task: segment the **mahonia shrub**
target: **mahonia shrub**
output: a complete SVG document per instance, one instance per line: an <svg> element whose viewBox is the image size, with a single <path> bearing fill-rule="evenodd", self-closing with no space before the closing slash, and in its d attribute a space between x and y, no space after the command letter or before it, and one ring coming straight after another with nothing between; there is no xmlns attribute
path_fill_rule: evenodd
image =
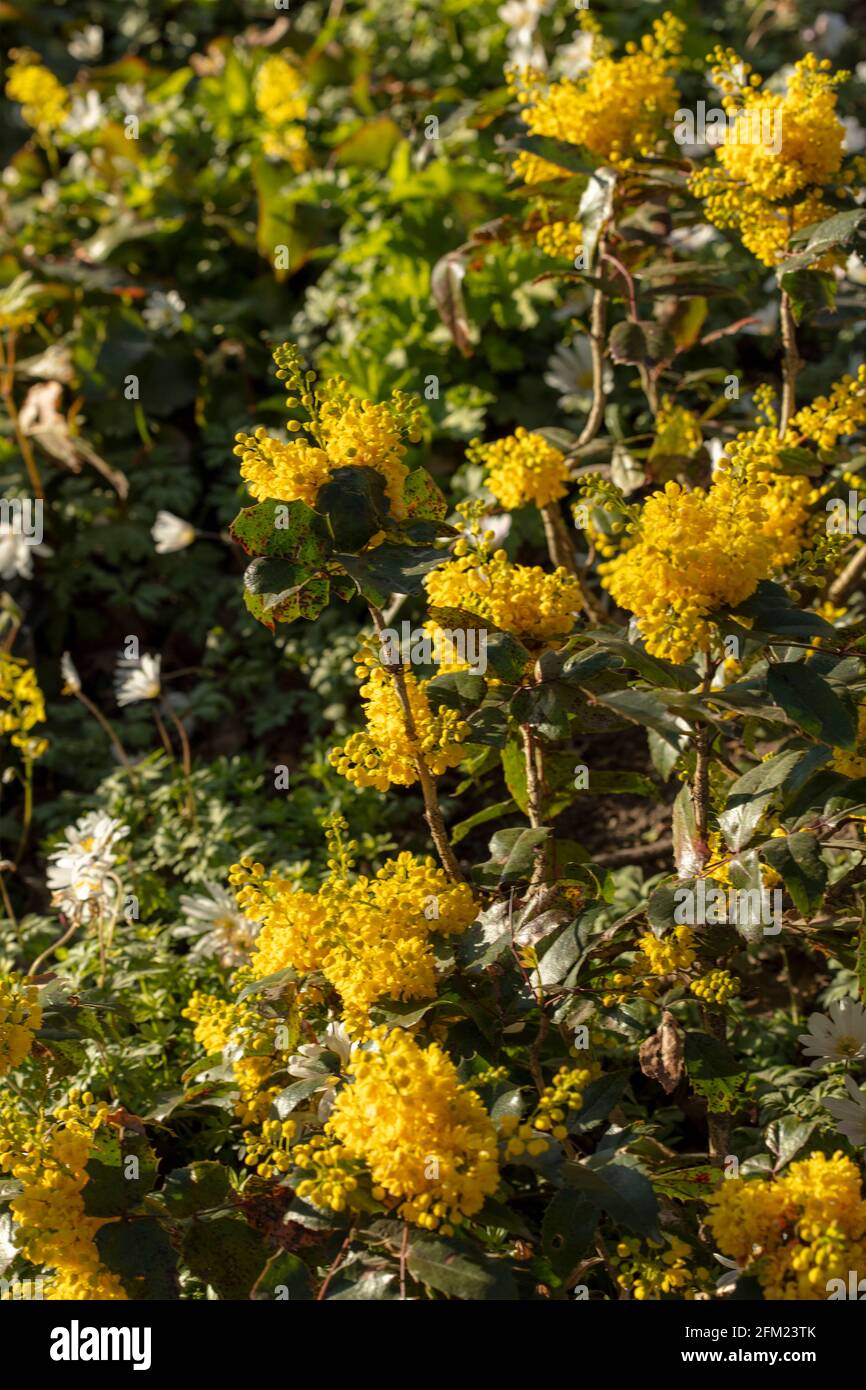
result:
<svg viewBox="0 0 866 1390"><path fill-rule="evenodd" d="M11 242L0 261L0 468L9 479L0 531L0 1030L3 1299L34 1277L51 1301L485 1300L596 1301L835 1300L866 1272L866 493L866 369L862 357L866 174L855 61L838 68L827 25L779 24L736 3L706 22L642 6L599 13L564 5L347 3L234 33L219 6L187 6L195 54L173 20L149 60L102 32L65 30L61 49L17 15L4 84L13 115L2 184Z"/></svg>

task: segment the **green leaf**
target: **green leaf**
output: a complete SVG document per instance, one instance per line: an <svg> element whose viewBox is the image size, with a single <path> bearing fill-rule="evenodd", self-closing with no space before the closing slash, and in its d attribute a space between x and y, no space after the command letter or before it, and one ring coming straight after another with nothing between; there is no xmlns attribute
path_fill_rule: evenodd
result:
<svg viewBox="0 0 866 1390"><path fill-rule="evenodd" d="M408 1271L415 1280L452 1298L475 1301L516 1301L517 1293L512 1272L503 1260L483 1257L476 1251L449 1239L426 1237L413 1237L409 1242L407 1262Z"/></svg>
<svg viewBox="0 0 866 1390"><path fill-rule="evenodd" d="M251 556L277 556L304 564L312 570L326 561L331 549L322 518L302 501L295 501L286 503L268 500L242 510L229 527L230 536Z"/></svg>
<svg viewBox="0 0 866 1390"><path fill-rule="evenodd" d="M392 593L408 594L422 592L425 576L446 558L442 550L429 547L418 547L392 542L384 542L376 548L361 556L339 553L333 557L355 581L362 594L372 593L380 596L373 601L380 607Z"/></svg>
<svg viewBox="0 0 866 1390"><path fill-rule="evenodd" d="M564 170L572 172L595 174L595 167L583 147L571 144L554 138L534 135L522 135L513 142L516 150L524 150Z"/></svg>
<svg viewBox="0 0 866 1390"><path fill-rule="evenodd" d="M365 546L375 534L384 529L388 525L389 508L385 490L385 479L381 473L369 467L346 466L332 470L329 481L320 488L316 496L315 511L324 517L337 551L355 554Z"/></svg>
<svg viewBox="0 0 866 1390"><path fill-rule="evenodd" d="M641 321L625 320L614 326L610 334L608 346L611 359L617 364L654 366L669 359L674 355L676 347L673 337L669 331L654 321Z"/></svg>
<svg viewBox="0 0 866 1390"><path fill-rule="evenodd" d="M777 1157L772 1172L777 1173L789 1163L808 1141L819 1123L818 1118L803 1122L793 1115L787 1115L771 1123L765 1132L765 1142L768 1148Z"/></svg>
<svg viewBox="0 0 866 1390"><path fill-rule="evenodd" d="M528 809L528 795L525 752L519 739L511 737L501 751L501 761L506 784L511 796L525 815Z"/></svg>
<svg viewBox="0 0 866 1390"><path fill-rule="evenodd" d="M835 628L817 614L804 612L796 607L782 586L764 579L758 585L754 595L732 612L735 618L739 615L748 617L753 621L747 633L750 637L807 639L816 636L829 637L832 641L837 636Z"/></svg>
<svg viewBox="0 0 866 1390"><path fill-rule="evenodd" d="M566 1279L585 1255L590 1252L600 1216L600 1208L592 1199L582 1192L570 1189L562 1189L553 1196L546 1209L542 1223L542 1248L554 1271L560 1278Z"/></svg>
<svg viewBox="0 0 866 1390"><path fill-rule="evenodd" d="M403 491L403 501L409 521L444 521L448 508L446 499L430 474L421 466L411 471L405 479Z"/></svg>
<svg viewBox="0 0 866 1390"><path fill-rule="evenodd" d="M856 743L857 731L856 716L827 683L806 662L777 662L769 668L767 678L768 690L773 700L795 724L809 734L831 745L853 749Z"/></svg>
<svg viewBox="0 0 866 1390"><path fill-rule="evenodd" d="M815 836L804 831L791 834L784 838L774 837L760 847L760 853L770 866L780 874L795 906L807 920L811 918L821 903L827 884L827 867L820 857L820 846Z"/></svg>
<svg viewBox="0 0 866 1390"><path fill-rule="evenodd" d="M785 259L776 270L780 284L784 277L812 265L829 251L840 246L846 246L856 242L860 235L860 228L866 215L866 209L856 209L836 214L827 219L807 225L791 235L791 245L805 245L805 250Z"/></svg>
<svg viewBox="0 0 866 1390"><path fill-rule="evenodd" d="M269 1255L263 1236L255 1232L241 1216L228 1215L206 1220L195 1220L185 1234L181 1257L194 1275L213 1288L221 1300L248 1300L252 1290L263 1271Z"/></svg>
<svg viewBox="0 0 866 1390"><path fill-rule="evenodd" d="M800 324L809 313L833 307L836 301L837 287L835 278L832 274L803 268L798 270L785 270L779 281L781 290L789 296L793 315L796 323Z"/></svg>
<svg viewBox="0 0 866 1390"><path fill-rule="evenodd" d="M479 866L479 875L482 883L495 885L513 882L529 877L535 865L536 852L543 847L550 833L549 829L536 829L516 828L497 831L490 842L489 848L491 856L490 860Z"/></svg>
<svg viewBox="0 0 866 1390"><path fill-rule="evenodd" d="M616 1225L626 1228L648 1239L660 1239L658 1227L658 1203L651 1184L644 1174L633 1166L611 1161L602 1167L590 1168L584 1163L570 1162L565 1165L564 1174L566 1183L606 1211Z"/></svg>
<svg viewBox="0 0 866 1390"><path fill-rule="evenodd" d="M510 798L504 801L486 806L471 816L453 826L451 830L451 839L453 846L459 843L475 828L486 823L491 820L497 820L513 813L518 809L514 800Z"/></svg>
<svg viewBox="0 0 866 1390"><path fill-rule="evenodd" d="M739 851L748 844L773 800L794 769L805 757L804 751L788 751L771 757L752 768L730 786L725 810L719 815L719 824L728 846L734 851Z"/></svg>
<svg viewBox="0 0 866 1390"><path fill-rule="evenodd" d="M177 1255L173 1248L169 1237L155 1217L149 1216L130 1221L108 1222L96 1232L95 1241L101 1265L118 1275L130 1300L139 1301L174 1301L177 1297Z"/></svg>
<svg viewBox="0 0 866 1390"><path fill-rule="evenodd" d="M229 1170L223 1165L214 1161L199 1161L186 1167L175 1169L169 1174L160 1194L170 1214L176 1218L188 1217L199 1211L219 1206L224 1202L230 1190Z"/></svg>
<svg viewBox="0 0 866 1390"><path fill-rule="evenodd" d="M114 1217L139 1206L144 1197L153 1187L157 1169L156 1156L144 1136L126 1129L121 1140L120 1131L113 1127L97 1131L86 1167L88 1179L82 1194L86 1215L96 1217Z"/></svg>

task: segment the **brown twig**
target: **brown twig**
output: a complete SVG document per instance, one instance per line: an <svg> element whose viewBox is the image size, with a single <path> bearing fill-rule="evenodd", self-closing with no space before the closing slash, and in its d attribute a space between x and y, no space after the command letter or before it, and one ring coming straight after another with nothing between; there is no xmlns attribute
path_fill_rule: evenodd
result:
<svg viewBox="0 0 866 1390"><path fill-rule="evenodd" d="M424 757L418 737L402 663L382 663L390 675L401 706L407 739L411 748L425 806L425 816L441 862L446 872L455 883L463 885L466 881L455 854L450 844L438 800L435 782ZM384 631L382 613L371 605L370 611L377 634L381 641Z"/></svg>
<svg viewBox="0 0 866 1390"><path fill-rule="evenodd" d="M796 338L796 326L789 296L783 292L781 296L780 314L783 351L783 389L781 411L778 432L780 438L784 437L796 405L796 378L803 364L799 355Z"/></svg>

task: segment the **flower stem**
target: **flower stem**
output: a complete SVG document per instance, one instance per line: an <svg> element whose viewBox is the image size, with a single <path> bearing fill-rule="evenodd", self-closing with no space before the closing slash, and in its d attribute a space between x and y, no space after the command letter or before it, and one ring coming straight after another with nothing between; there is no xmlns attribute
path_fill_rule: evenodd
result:
<svg viewBox="0 0 866 1390"><path fill-rule="evenodd" d="M425 816L439 857L445 871L455 883L464 885L466 881L449 841L438 800L435 782L424 757L417 734L404 672L402 664L383 663L391 678L401 706L407 739L411 747L425 806ZM371 605L370 610L377 635L381 639L385 629L381 612Z"/></svg>
<svg viewBox="0 0 866 1390"><path fill-rule="evenodd" d="M796 378L803 364L800 358L796 338L796 326L789 296L782 292L780 312L783 352L783 390L781 411L778 434L780 438L784 437L796 405Z"/></svg>

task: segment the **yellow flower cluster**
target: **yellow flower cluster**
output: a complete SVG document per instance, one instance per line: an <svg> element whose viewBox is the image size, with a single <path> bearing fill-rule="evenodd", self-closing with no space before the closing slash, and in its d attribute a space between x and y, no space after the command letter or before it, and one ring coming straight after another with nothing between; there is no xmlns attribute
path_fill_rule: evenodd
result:
<svg viewBox="0 0 866 1390"><path fill-rule="evenodd" d="M630 1237L619 1242L611 1259L618 1272L616 1281L620 1288L628 1290L633 1298L639 1301L657 1299L664 1294L676 1294L687 1300L692 1300L711 1283L711 1271L703 1266L694 1267L695 1249L676 1236L666 1234L663 1241L647 1240L645 1252L639 1238Z"/></svg>
<svg viewBox="0 0 866 1390"><path fill-rule="evenodd" d="M0 1105L0 1169L22 1184L22 1191L11 1201L18 1247L31 1263L54 1273L44 1293L49 1301L75 1300L82 1301L125 1300L127 1296L119 1278L101 1265L95 1240L97 1232L107 1221L86 1215L82 1193L88 1181L86 1169L97 1129L106 1121L108 1106L93 1107L93 1097L87 1092L81 1099L73 1090L69 1103L50 1114L23 1114L11 1102Z"/></svg>
<svg viewBox="0 0 866 1390"><path fill-rule="evenodd" d="M39 991L36 986L27 984L19 977L9 973L0 975L0 1076L18 1067L29 1053L32 1046L34 1035L42 1024L42 1012L39 1002Z"/></svg>
<svg viewBox="0 0 866 1390"><path fill-rule="evenodd" d="M263 140L263 149L267 155L287 160L296 172L301 172L309 164L309 150L304 129L299 123L307 115L308 103L302 89L302 77L290 61L280 54L266 59L259 70L256 80L255 96L257 109L263 117L267 127Z"/></svg>
<svg viewBox="0 0 866 1390"><path fill-rule="evenodd" d="M486 444L474 439L467 450L467 458L474 463L481 463L485 469L487 486L502 506L509 510L532 503L540 508L565 496L567 491L568 469L563 453L552 445L541 435L518 426L514 434Z"/></svg>
<svg viewBox="0 0 866 1390"><path fill-rule="evenodd" d="M358 653L356 672L365 683L360 688L366 727L329 752L329 761L342 776L358 787L373 787L384 793L392 785L410 786L418 780L418 753L422 755L429 771L436 776L459 764L466 754L462 746L470 729L457 710L442 706L434 712L427 697L428 680L420 680L409 670L403 674L415 735L414 740L407 731L405 712L392 677L369 647L362 647Z"/></svg>
<svg viewBox="0 0 866 1390"><path fill-rule="evenodd" d="M505 1150L506 1159L517 1158L526 1153L536 1157L548 1150L550 1138L562 1142L568 1137L568 1127L565 1122L569 1113L575 1114L582 1109L584 1089L594 1077L591 1068L577 1068L562 1065L550 1084L546 1085L532 1114L523 1122L514 1114L503 1115L499 1125L500 1133L506 1139Z"/></svg>
<svg viewBox="0 0 866 1390"><path fill-rule="evenodd" d="M687 490L671 480L645 500L638 522L631 524L635 542L601 566L602 581L619 605L636 613L648 652L677 661L687 660L697 648L707 646L711 639L710 613L721 607L735 607L747 599L770 568L770 551L762 531L763 508L755 487L715 481L708 491L701 489Z"/></svg>
<svg viewBox="0 0 866 1390"><path fill-rule="evenodd" d="M66 90L50 70L39 61L38 55L27 50L18 50L12 54L14 61L7 74L6 97L21 104L23 118L31 127L41 133L49 133L61 127L69 114L69 102Z"/></svg>
<svg viewBox="0 0 866 1390"><path fill-rule="evenodd" d="M588 148L591 152L612 163L629 164L635 157L653 153L679 103L678 90L671 74L677 65L685 26L669 12L653 22L652 33L644 36L638 44L629 42L621 59L611 57L612 46L601 34L597 22L583 11L579 22L594 35L592 65L586 73L544 86L540 75L526 74L512 78L524 121L532 134L551 137Z"/></svg>
<svg viewBox="0 0 866 1390"><path fill-rule="evenodd" d="M315 895L280 879L268 879L243 865L235 867L231 877L245 911L252 906L264 919L251 965L254 977L264 977L289 967L304 975L320 971L341 997L346 1028L354 1036L364 1036L369 1028L369 1008L378 999L432 998L437 991L432 936L462 933L476 917L476 905L468 885L454 885L429 856L421 860L405 852L386 862L374 875L352 878L354 841L344 844L339 836L346 824L336 817L329 825L330 875Z"/></svg>
<svg viewBox="0 0 866 1390"><path fill-rule="evenodd" d="M741 982L727 970L716 969L690 983L690 991L705 1003L724 1005L739 994L741 986Z"/></svg>
<svg viewBox="0 0 866 1390"><path fill-rule="evenodd" d="M832 768L850 778L858 778L866 776L866 704L862 704L858 707L857 716L857 735L854 749L850 750L839 747L834 748L831 763Z"/></svg>
<svg viewBox="0 0 866 1390"><path fill-rule="evenodd" d="M268 1079L283 1066L299 1035L297 1009L292 1001L281 1019L266 1018L248 1002L225 1001L200 991L194 991L181 1015L193 1022L195 1039L209 1055L222 1051L230 1045L233 1074L239 1094L234 1113L243 1124L255 1127L244 1132L245 1162L263 1177L273 1177L289 1168L288 1148L296 1132L295 1122L290 1119L282 1122L270 1119L271 1105L282 1088L278 1085L267 1085ZM238 978L256 978L257 973L248 969Z"/></svg>
<svg viewBox="0 0 866 1390"><path fill-rule="evenodd" d="M23 658L18 658L0 650L0 736L8 736L11 744L21 750L27 760L40 757L48 747L48 740L33 737L30 732L36 724L45 721L44 698L34 671Z"/></svg>
<svg viewBox="0 0 866 1390"><path fill-rule="evenodd" d="M582 247L583 239L582 225L572 219L555 217L551 220L544 222L536 231L536 242L540 250L553 259L563 259L573 262Z"/></svg>
<svg viewBox="0 0 866 1390"><path fill-rule="evenodd" d="M490 621L492 625L519 637L528 644L553 645L568 636L582 607L579 582L561 566L550 574L540 567L512 564L502 549L489 554L485 547L470 549L468 542L462 538L454 547L454 559L428 574L425 581L429 602L433 607L457 607Z"/></svg>
<svg viewBox="0 0 866 1390"><path fill-rule="evenodd" d="M826 450L866 424L866 366L860 366L856 377L846 376L825 395L797 411L780 439L772 389L760 386L755 393L757 425L728 443L709 488L688 490L673 481L647 499L639 513L634 508L623 550L601 564L602 582L618 603L636 614L648 649L653 655L686 661L696 650L710 645L714 634L709 615L716 609L737 606L753 593L759 581L792 562L809 542L812 506L821 495L808 477L782 474L779 451L811 442Z"/></svg>
<svg viewBox="0 0 866 1390"><path fill-rule="evenodd" d="M678 405L666 394L661 400L655 426L656 436L649 454L650 459L663 455L692 455L701 448L703 440L701 429L696 416L686 408Z"/></svg>
<svg viewBox="0 0 866 1390"><path fill-rule="evenodd" d="M460 1083L455 1066L437 1043L423 1048L405 1031L377 1028L371 1036L372 1049L355 1051L349 1063L352 1081L339 1092L325 1132L337 1141L345 1158L363 1161L370 1174L376 1200L398 1202L397 1214L416 1225L445 1233L476 1213L498 1186L497 1137L493 1122L476 1093Z"/></svg>
<svg viewBox="0 0 866 1390"><path fill-rule="evenodd" d="M722 102L729 119L710 167L698 170L690 179L690 190L705 201L707 218L718 227L735 229L745 245L765 265L774 265L789 244L792 232L831 215L833 207L823 201L820 191L833 183L840 174L844 151L844 128L836 110L836 86L847 78L847 73L830 74L831 63L809 53L795 65L784 96L764 90L760 77L732 51L719 48L709 55L713 77L723 92Z"/></svg>
<svg viewBox="0 0 866 1390"><path fill-rule="evenodd" d="M287 382L289 408L303 407L309 418L305 427L314 442L302 437L288 442L271 437L264 427L258 427L252 436L239 432L233 453L241 459L241 472L256 500L303 501L312 506L321 487L329 481L332 470L347 466L368 467L383 475L393 515L401 520L406 514L403 492L408 470L403 460L407 441L416 443L420 436L420 412L416 401L397 389L388 402L378 404L354 397L344 379L334 377L325 386L316 388L316 373L303 370L299 353L292 344L284 344L273 353L279 379ZM297 433L303 425L294 419L288 421L289 432Z"/></svg>
<svg viewBox="0 0 866 1390"><path fill-rule="evenodd" d="M721 1251L757 1277L766 1299L816 1301L828 1298L827 1282L837 1277L847 1281L849 1271L866 1269L866 1205L857 1166L839 1151L830 1158L820 1152L790 1166L783 1175L769 1179L729 1179L708 1198L712 1208L708 1223Z"/></svg>
<svg viewBox="0 0 866 1390"><path fill-rule="evenodd" d="M688 925L677 925L660 938L651 933L641 936L637 943L647 957L653 974L659 976L663 976L678 970L686 969L693 963L696 953L694 942L694 934Z"/></svg>

